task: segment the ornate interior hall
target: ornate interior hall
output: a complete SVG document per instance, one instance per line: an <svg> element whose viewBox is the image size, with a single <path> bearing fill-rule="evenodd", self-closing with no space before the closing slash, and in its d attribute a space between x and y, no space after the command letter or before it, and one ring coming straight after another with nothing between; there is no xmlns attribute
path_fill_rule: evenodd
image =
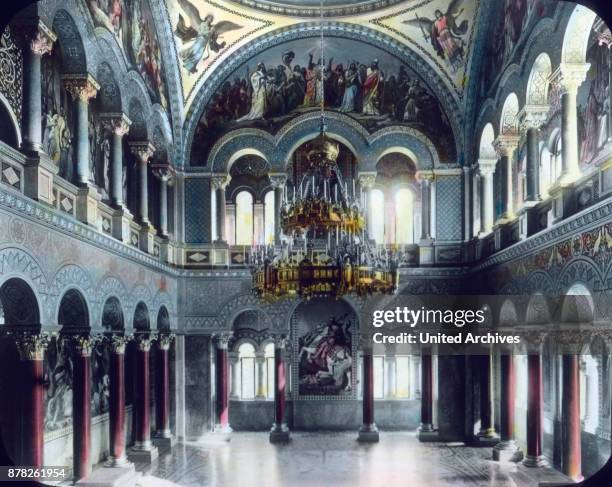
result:
<svg viewBox="0 0 612 487"><path fill-rule="evenodd" d="M22 8L3 28L0 39L0 452L8 465L67 466L66 486L275 486L354 485L508 486L569 485L596 475L612 454L612 33L597 12L577 3L548 0L42 0ZM520 343L466 348L377 342L375 334L412 331L398 324L377 327L374 311L432 307L480 309L487 319L478 331L493 336L521 336ZM456 322L452 334L473 330Z"/></svg>

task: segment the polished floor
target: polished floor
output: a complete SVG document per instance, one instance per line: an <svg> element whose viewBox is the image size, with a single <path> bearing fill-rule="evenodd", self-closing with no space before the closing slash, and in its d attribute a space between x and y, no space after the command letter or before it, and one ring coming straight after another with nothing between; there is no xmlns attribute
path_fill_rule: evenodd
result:
<svg viewBox="0 0 612 487"><path fill-rule="evenodd" d="M414 433L392 432L381 433L381 443L370 445L358 444L353 433L293 433L290 445L271 445L265 433L233 433L230 442L215 441L176 445L172 452L161 456L155 463L146 469L140 483L141 487L199 486L203 487L287 487L364 486L372 487L419 486L435 487L452 486L524 487L537 486L541 482L555 482L567 480L560 474L548 469L530 469L514 464L500 464L490 460L491 449L466 447L460 444L423 444L418 442Z"/></svg>

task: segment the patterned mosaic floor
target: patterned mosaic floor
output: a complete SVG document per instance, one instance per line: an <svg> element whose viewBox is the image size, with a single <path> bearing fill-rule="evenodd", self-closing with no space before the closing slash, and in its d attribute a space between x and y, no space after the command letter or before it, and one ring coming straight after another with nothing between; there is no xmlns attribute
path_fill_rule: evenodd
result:
<svg viewBox="0 0 612 487"><path fill-rule="evenodd" d="M234 433L230 442L211 442L176 446L171 453L162 456L144 472L140 487L196 486L201 487L295 487L346 486L388 487L417 485L431 487L455 486L486 487L535 487L542 481L565 481L563 475L548 469L527 469L521 465L496 463L490 460L491 449L466 447L460 444L420 444L413 433L383 432L380 443L372 445L359 444L352 433L292 433L292 443L282 446L269 444L266 433Z"/></svg>

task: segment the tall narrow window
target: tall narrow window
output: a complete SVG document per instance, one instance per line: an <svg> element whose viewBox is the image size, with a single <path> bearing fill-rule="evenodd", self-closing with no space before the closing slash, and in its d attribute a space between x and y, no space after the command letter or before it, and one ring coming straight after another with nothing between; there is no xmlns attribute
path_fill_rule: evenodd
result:
<svg viewBox="0 0 612 487"><path fill-rule="evenodd" d="M243 400L251 400L255 398L255 348L250 343L244 343L239 348L240 385L240 398Z"/></svg>
<svg viewBox="0 0 612 487"><path fill-rule="evenodd" d="M414 243L413 220L414 195L408 188L402 188L397 191L395 198L396 211L395 234L396 244L402 245Z"/></svg>
<svg viewBox="0 0 612 487"><path fill-rule="evenodd" d="M384 356L373 356L373 370L374 392L374 399L384 399Z"/></svg>
<svg viewBox="0 0 612 487"><path fill-rule="evenodd" d="M404 399L409 398L410 394L410 356L396 356L396 384L395 397Z"/></svg>
<svg viewBox="0 0 612 487"><path fill-rule="evenodd" d="M219 237L217 228L218 228L216 205L216 191L212 188L211 195L211 234L212 240L217 240Z"/></svg>
<svg viewBox="0 0 612 487"><path fill-rule="evenodd" d="M274 189L265 194L264 203L264 217L265 239L265 244L274 244L275 211Z"/></svg>
<svg viewBox="0 0 612 487"><path fill-rule="evenodd" d="M254 229L253 224L253 196L247 191L241 191L236 198L236 245L253 245L253 233Z"/></svg>
<svg viewBox="0 0 612 487"><path fill-rule="evenodd" d="M379 189L375 189L371 191L370 198L370 229L371 227L370 238L372 239L378 244L384 244L385 226L385 200L384 193Z"/></svg>
<svg viewBox="0 0 612 487"><path fill-rule="evenodd" d="M266 381L267 385L266 392L266 398L270 400L274 400L275 386L274 388L275 365L275 349L273 343L270 343L265 346L264 352L266 368Z"/></svg>

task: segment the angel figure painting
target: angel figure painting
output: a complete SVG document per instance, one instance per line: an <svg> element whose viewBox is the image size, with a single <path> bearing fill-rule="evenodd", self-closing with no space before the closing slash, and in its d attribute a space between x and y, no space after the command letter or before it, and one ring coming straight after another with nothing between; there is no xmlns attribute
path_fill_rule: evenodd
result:
<svg viewBox="0 0 612 487"><path fill-rule="evenodd" d="M221 39L225 33L242 28L242 26L229 21L220 21L214 24L214 15L208 14L202 19L196 6L187 0L178 0L178 2L188 18L188 23L180 13L175 31L176 36L183 42L183 47L179 54L184 68L192 74L198 72L198 67L201 62L207 60L214 53L218 53L226 46L226 42Z"/></svg>
<svg viewBox="0 0 612 487"><path fill-rule="evenodd" d="M452 0L444 13L439 9L435 9L435 18L431 19L424 17L420 17L416 13L414 19L403 20L403 23L420 28L423 35L426 41L431 43L438 56L446 61L449 65L453 72L457 72L463 65L465 61L465 37L469 29L469 24L468 20L461 20L464 10L462 7L464 0Z"/></svg>

